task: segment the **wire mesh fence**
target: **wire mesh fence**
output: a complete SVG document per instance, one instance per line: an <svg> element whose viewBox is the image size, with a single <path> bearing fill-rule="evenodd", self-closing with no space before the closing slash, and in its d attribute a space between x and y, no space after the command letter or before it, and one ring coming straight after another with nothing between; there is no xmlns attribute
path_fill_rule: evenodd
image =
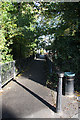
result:
<svg viewBox="0 0 80 120"><path fill-rule="evenodd" d="M15 73L14 69L15 71L15 61L11 61L13 62L9 62L2 64L1 65L1 81L2 85L9 80L13 78L14 78Z"/></svg>
<svg viewBox="0 0 80 120"><path fill-rule="evenodd" d="M33 58L33 55L27 58L18 60L5 63L1 64L0 65L0 90L2 86L13 78L15 78L16 75L20 73L23 69L25 69L28 64L32 59L33 61L34 56Z"/></svg>

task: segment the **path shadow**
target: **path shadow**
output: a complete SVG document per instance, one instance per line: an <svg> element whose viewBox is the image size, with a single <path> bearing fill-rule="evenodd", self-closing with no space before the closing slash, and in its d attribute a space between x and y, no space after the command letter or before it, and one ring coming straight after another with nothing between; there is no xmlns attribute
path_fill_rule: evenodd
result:
<svg viewBox="0 0 80 120"><path fill-rule="evenodd" d="M6 108L4 105L2 108L2 119L0 120L15 120L16 119L17 120L17 118L16 114L12 113L14 112L10 110L12 109Z"/></svg>
<svg viewBox="0 0 80 120"><path fill-rule="evenodd" d="M56 108L50 104L42 98L29 89L17 81L15 80L13 80L13 81L23 88L28 92L35 97L44 104L53 111L56 112Z"/></svg>
<svg viewBox="0 0 80 120"><path fill-rule="evenodd" d="M47 64L46 59L42 58L44 59L40 58L36 58L38 59L34 59L32 64L30 66L29 64L29 69L23 71L25 72L22 74L23 77L28 78L28 79L40 84L44 86L46 86L50 89L55 91L56 93L57 90L58 89L52 86L54 85L50 84L49 86L50 81L47 85L47 80L49 76L48 68ZM55 80L54 79L50 82L55 82ZM54 76L52 77L54 78ZM53 67L54 69L54 66Z"/></svg>
<svg viewBox="0 0 80 120"><path fill-rule="evenodd" d="M38 60L34 60L32 64L29 66L29 70L25 71L22 76L29 79L42 85L46 86L47 77L46 76L46 71L45 66L46 62L45 59L36 59Z"/></svg>

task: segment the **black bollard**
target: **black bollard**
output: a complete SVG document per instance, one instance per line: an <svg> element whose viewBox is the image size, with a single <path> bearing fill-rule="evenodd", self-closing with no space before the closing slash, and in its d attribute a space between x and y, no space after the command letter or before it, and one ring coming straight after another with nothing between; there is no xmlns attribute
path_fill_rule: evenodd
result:
<svg viewBox="0 0 80 120"><path fill-rule="evenodd" d="M59 79L58 86L57 95L56 108L56 112L58 113L62 113L62 80L64 76L64 73L58 73Z"/></svg>
<svg viewBox="0 0 80 120"><path fill-rule="evenodd" d="M74 97L74 80L75 74L72 72L65 72L65 95L68 97Z"/></svg>

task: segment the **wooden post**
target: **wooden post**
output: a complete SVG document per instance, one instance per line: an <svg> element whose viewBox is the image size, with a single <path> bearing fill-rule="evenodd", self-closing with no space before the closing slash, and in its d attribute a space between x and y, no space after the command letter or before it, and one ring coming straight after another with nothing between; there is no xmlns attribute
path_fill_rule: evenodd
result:
<svg viewBox="0 0 80 120"><path fill-rule="evenodd" d="M59 79L58 86L57 95L56 108L56 112L61 114L62 112L62 78L64 77L64 73L58 73Z"/></svg>

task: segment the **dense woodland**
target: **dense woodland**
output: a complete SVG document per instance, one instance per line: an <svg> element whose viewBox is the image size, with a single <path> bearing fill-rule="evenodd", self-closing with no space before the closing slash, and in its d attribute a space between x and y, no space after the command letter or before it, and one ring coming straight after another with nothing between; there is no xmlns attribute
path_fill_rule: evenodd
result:
<svg viewBox="0 0 80 120"><path fill-rule="evenodd" d="M44 49L52 51L53 55L53 60L56 66L57 65L61 70L62 71L72 71L76 73L76 84L77 82L80 84L79 80L80 78L80 3L76 2L29 2L19 2L21 3L13 2L0 2L0 27L1 25L0 34L0 62L5 62L14 60L19 59L25 58L33 54L34 51L35 53L35 49L39 49L40 47L44 47ZM38 37L43 36L43 35L47 36L47 35L51 36L54 35L54 39L52 42L52 37L47 41L51 43L48 45L46 45L46 41L44 41ZM55 57L55 56L55 51L57 55L57 57ZM77 89L78 85L76 85L76 87Z"/></svg>

